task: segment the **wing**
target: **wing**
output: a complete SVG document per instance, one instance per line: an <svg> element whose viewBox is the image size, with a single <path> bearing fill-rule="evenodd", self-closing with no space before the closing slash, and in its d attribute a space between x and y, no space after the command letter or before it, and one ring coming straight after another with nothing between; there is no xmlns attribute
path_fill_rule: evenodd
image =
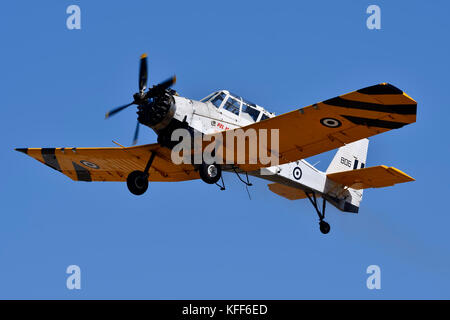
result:
<svg viewBox="0 0 450 320"><path fill-rule="evenodd" d="M231 131L255 129L258 139L259 146L261 149L261 129L267 129L267 141L271 140L271 129L279 129L279 147L277 152L266 145L262 147L277 156L279 164L283 164L305 158L335 149L349 143L407 125L416 121L417 102L399 89L389 84L384 83L362 89L300 109L237 129ZM235 157L232 161L244 171L252 171L269 165L261 163L259 157L254 165L249 162L248 146L245 151L246 155L246 163L240 165L236 155L237 144L226 141L229 130L221 133L223 141L223 152L222 157L226 162L226 153L233 148Z"/></svg>
<svg viewBox="0 0 450 320"><path fill-rule="evenodd" d="M384 166L375 166L366 168L341 172L329 174L326 176L330 179L338 183L349 187L355 189L377 188L391 186L400 183L414 181L414 179L396 168Z"/></svg>
<svg viewBox="0 0 450 320"><path fill-rule="evenodd" d="M194 171L194 167L188 164L176 165L172 163L170 155L170 150L157 144L150 144L135 147L93 148L20 148L16 150L24 153L34 158L44 164L64 174L70 178L77 181L125 181L129 173L135 170L143 171L152 152L157 153L149 172L149 181L181 181L197 179L199 178L198 172Z"/></svg>

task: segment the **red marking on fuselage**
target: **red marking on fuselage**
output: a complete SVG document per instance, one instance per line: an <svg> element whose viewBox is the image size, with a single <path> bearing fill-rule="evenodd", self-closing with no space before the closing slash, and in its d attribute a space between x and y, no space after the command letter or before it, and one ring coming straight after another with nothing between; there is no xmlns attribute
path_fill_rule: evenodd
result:
<svg viewBox="0 0 450 320"><path fill-rule="evenodd" d="M231 128L227 127L221 123L218 122L217 124L217 128L218 127L221 129L225 130L229 130Z"/></svg>

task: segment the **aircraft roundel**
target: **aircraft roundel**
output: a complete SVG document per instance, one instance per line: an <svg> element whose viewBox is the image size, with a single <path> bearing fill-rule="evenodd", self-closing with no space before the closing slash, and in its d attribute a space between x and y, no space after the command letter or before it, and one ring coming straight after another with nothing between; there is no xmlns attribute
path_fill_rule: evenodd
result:
<svg viewBox="0 0 450 320"><path fill-rule="evenodd" d="M80 163L90 168L94 169L98 169L101 168L97 165L95 163L84 160L81 160Z"/></svg>
<svg viewBox="0 0 450 320"><path fill-rule="evenodd" d="M299 167L295 167L293 170L293 175L296 180L299 180L301 178L302 174L302 172L300 168Z"/></svg>
<svg viewBox="0 0 450 320"><path fill-rule="evenodd" d="M327 127L334 128L340 127L342 124L339 120L332 118L324 118L320 120L321 124Z"/></svg>

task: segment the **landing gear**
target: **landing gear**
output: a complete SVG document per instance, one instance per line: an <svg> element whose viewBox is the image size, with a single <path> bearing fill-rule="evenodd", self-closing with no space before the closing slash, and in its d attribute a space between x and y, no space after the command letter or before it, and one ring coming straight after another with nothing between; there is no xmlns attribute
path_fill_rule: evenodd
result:
<svg viewBox="0 0 450 320"><path fill-rule="evenodd" d="M141 195L145 193L148 188L148 184L149 170L154 159L157 153L153 152L152 152L149 160L144 170L145 171L141 171L137 170L130 173L127 178L127 186L130 192L135 195Z"/></svg>
<svg viewBox="0 0 450 320"><path fill-rule="evenodd" d="M141 195L145 193L148 188L148 175L141 171L136 170L130 173L127 178L127 186L130 192L135 195Z"/></svg>
<svg viewBox="0 0 450 320"><path fill-rule="evenodd" d="M322 211L320 211L315 193L313 192L305 191L306 194L308 198L314 207L319 217L319 225L320 231L324 234L328 234L330 230L330 226L325 220L324 222L325 214L326 202L325 198L321 198L323 199L322 207Z"/></svg>
<svg viewBox="0 0 450 320"><path fill-rule="evenodd" d="M218 182L220 180L222 171L220 165L214 164L209 164L203 163L199 168L199 172L201 179L205 182L209 184L214 184Z"/></svg>
<svg viewBox="0 0 450 320"><path fill-rule="evenodd" d="M326 222L322 220L322 221L319 222L320 231L324 234L328 234L330 230L330 225Z"/></svg>

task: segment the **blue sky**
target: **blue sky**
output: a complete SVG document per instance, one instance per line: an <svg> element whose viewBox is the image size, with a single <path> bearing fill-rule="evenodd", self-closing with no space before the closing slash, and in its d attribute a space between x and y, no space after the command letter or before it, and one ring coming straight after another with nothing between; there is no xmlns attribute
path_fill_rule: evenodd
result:
<svg viewBox="0 0 450 320"><path fill-rule="evenodd" d="M2 48L0 52L2 105L0 119L2 180L0 187L0 298L93 298L276 299L327 298L389 299L402 298L450 298L450 264L448 199L449 171L448 121L450 110L448 95L450 7L447 1L305 1L230 1L224 2L202 1L9 1L2 4L0 30ZM226 192L198 181L175 183L152 183L144 197L131 196L123 183L77 183L12 149L16 147L113 146L112 139L129 146L137 117L131 109L105 122L104 111L129 101L137 87L138 59L142 52L148 52L151 84L176 73L178 80L175 89L182 95L198 100L216 89L228 89L279 114L380 82L393 83L418 101L418 123L371 138L367 166L383 164L394 166L417 178L416 182L365 192L359 215L345 214L330 206L326 215L332 229L326 237L319 232L316 214L307 200L289 201L270 192L263 180L254 180L249 201L245 188L233 175L225 174ZM82 290L67 290L65 269L72 264L81 266ZM67 30L65 9L73 3L81 6L81 30ZM372 3L381 7L381 30L366 29L366 8ZM381 290L366 289L366 268L373 263L381 267ZM326 169L333 152L314 157L320 169ZM157 137L149 130L141 130L140 143L153 143Z"/></svg>

